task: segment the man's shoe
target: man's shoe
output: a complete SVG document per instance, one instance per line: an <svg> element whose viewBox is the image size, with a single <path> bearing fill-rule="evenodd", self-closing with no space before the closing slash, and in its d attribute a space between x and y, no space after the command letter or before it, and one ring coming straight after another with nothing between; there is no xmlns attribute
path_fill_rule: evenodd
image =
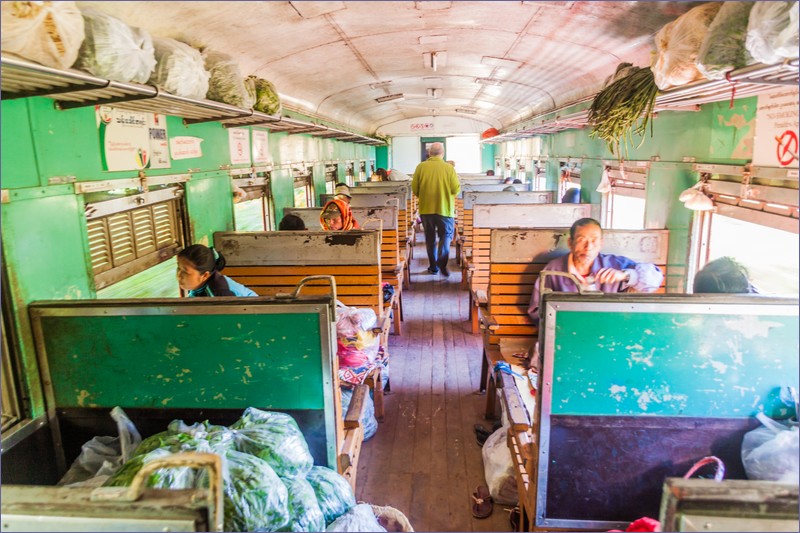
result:
<svg viewBox="0 0 800 533"><path fill-rule="evenodd" d="M449 278L450 274L448 269L447 268L443 268L441 269L441 273L445 278Z"/></svg>
<svg viewBox="0 0 800 533"><path fill-rule="evenodd" d="M439 272L439 270L434 269L430 267L427 270L428 273L433 274L438 274Z"/></svg>

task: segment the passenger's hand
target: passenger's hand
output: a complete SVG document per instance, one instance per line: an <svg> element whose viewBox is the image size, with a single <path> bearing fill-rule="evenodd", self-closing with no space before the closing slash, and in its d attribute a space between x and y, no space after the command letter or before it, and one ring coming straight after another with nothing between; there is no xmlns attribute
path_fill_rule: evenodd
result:
<svg viewBox="0 0 800 533"><path fill-rule="evenodd" d="M595 282L599 284L607 284L624 281L628 275L624 271L611 268L602 268L595 273Z"/></svg>

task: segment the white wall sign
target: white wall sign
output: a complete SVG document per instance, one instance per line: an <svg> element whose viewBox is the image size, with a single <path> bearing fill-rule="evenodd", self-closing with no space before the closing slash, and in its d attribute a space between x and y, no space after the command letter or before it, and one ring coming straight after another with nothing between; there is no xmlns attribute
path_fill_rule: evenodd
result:
<svg viewBox="0 0 800 533"><path fill-rule="evenodd" d="M410 125L410 131L414 132L421 131L431 131L435 129L433 122L426 122L422 123L416 122L412 122Z"/></svg>
<svg viewBox="0 0 800 533"><path fill-rule="evenodd" d="M249 129L239 128L232 128L228 130L229 132L229 144L231 164L251 164L250 143Z"/></svg>
<svg viewBox="0 0 800 533"><path fill-rule="evenodd" d="M202 138L187 136L178 136L170 139L171 158L175 160L178 160L201 157L202 153L201 144L203 140Z"/></svg>
<svg viewBox="0 0 800 533"><path fill-rule="evenodd" d="M166 119L166 115L130 111L104 106L96 106L96 120L101 150L101 162L103 170L114 171L139 170L149 168L170 168L170 163Z"/></svg>
<svg viewBox="0 0 800 533"><path fill-rule="evenodd" d="M753 166L761 166L791 168L798 168L798 152L800 148L798 138L798 99L800 92L796 87L782 87L773 91L759 95L757 106L753 156Z"/></svg>
<svg viewBox="0 0 800 533"><path fill-rule="evenodd" d="M270 163L271 159L269 151L268 140L268 132L263 130L252 130L252 155L254 164L265 163Z"/></svg>

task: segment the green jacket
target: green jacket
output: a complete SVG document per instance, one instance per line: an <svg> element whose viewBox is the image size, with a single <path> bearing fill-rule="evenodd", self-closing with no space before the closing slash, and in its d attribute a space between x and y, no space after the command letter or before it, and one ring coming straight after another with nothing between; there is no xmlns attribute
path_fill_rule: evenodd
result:
<svg viewBox="0 0 800 533"><path fill-rule="evenodd" d="M440 157L434 156L419 164L415 169L412 180L412 191L419 199L419 215L437 214L447 217L454 217L455 213L454 198L460 191L460 183L453 166L446 162Z"/></svg>

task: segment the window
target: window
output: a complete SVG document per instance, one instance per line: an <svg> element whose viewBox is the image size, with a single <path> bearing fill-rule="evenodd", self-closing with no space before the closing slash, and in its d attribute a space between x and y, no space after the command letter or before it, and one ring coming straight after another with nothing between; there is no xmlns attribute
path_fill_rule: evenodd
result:
<svg viewBox="0 0 800 533"><path fill-rule="evenodd" d="M572 161L568 159L567 160L559 162L559 185L556 202L560 200L568 190L575 187L580 188L581 182L581 168L580 161Z"/></svg>
<svg viewBox="0 0 800 533"><path fill-rule="evenodd" d="M612 229L645 229L645 214L646 198L647 166L640 166L617 168L606 166L605 171L611 184L611 190L606 199L605 214L605 226ZM635 165L647 162L631 163Z"/></svg>
<svg viewBox="0 0 800 533"><path fill-rule="evenodd" d="M236 231L270 231L275 229L274 204L271 192L270 181L270 172L262 171L245 178L237 178L233 180L235 186L243 190L245 194L239 201L234 203L234 223Z"/></svg>
<svg viewBox="0 0 800 533"><path fill-rule="evenodd" d="M354 162L350 161L346 163L345 174L345 181L349 187L353 187L355 179L354 174Z"/></svg>
<svg viewBox="0 0 800 533"><path fill-rule="evenodd" d="M312 174L312 167L303 169L297 168L293 168L294 182L294 207L298 208L307 207L315 207L313 179Z"/></svg>
<svg viewBox="0 0 800 533"><path fill-rule="evenodd" d="M326 194L333 195L335 192L335 185L338 179L338 164L328 164L325 168L325 174Z"/></svg>
<svg viewBox="0 0 800 533"><path fill-rule="evenodd" d="M532 179L532 190L537 191L542 191L546 190L546 175L545 171L546 165L546 160L542 159L533 161L533 168L531 169Z"/></svg>
<svg viewBox="0 0 800 533"><path fill-rule="evenodd" d="M86 215L90 256L96 289L99 290L144 271L173 257L183 247L182 204L183 190L181 186L166 186L159 188L152 188L143 193L129 194L124 190L87 194ZM108 198L119 194L123 196L112 199ZM87 201L94 197L100 201Z"/></svg>
<svg viewBox="0 0 800 533"><path fill-rule="evenodd" d="M483 173L487 169L482 169L480 137L477 133L471 135L467 135L447 137L445 142L448 160L454 161L457 172L468 173Z"/></svg>
<svg viewBox="0 0 800 533"><path fill-rule="evenodd" d="M359 181L366 181L367 177L366 170L366 161L361 161L359 165Z"/></svg>

